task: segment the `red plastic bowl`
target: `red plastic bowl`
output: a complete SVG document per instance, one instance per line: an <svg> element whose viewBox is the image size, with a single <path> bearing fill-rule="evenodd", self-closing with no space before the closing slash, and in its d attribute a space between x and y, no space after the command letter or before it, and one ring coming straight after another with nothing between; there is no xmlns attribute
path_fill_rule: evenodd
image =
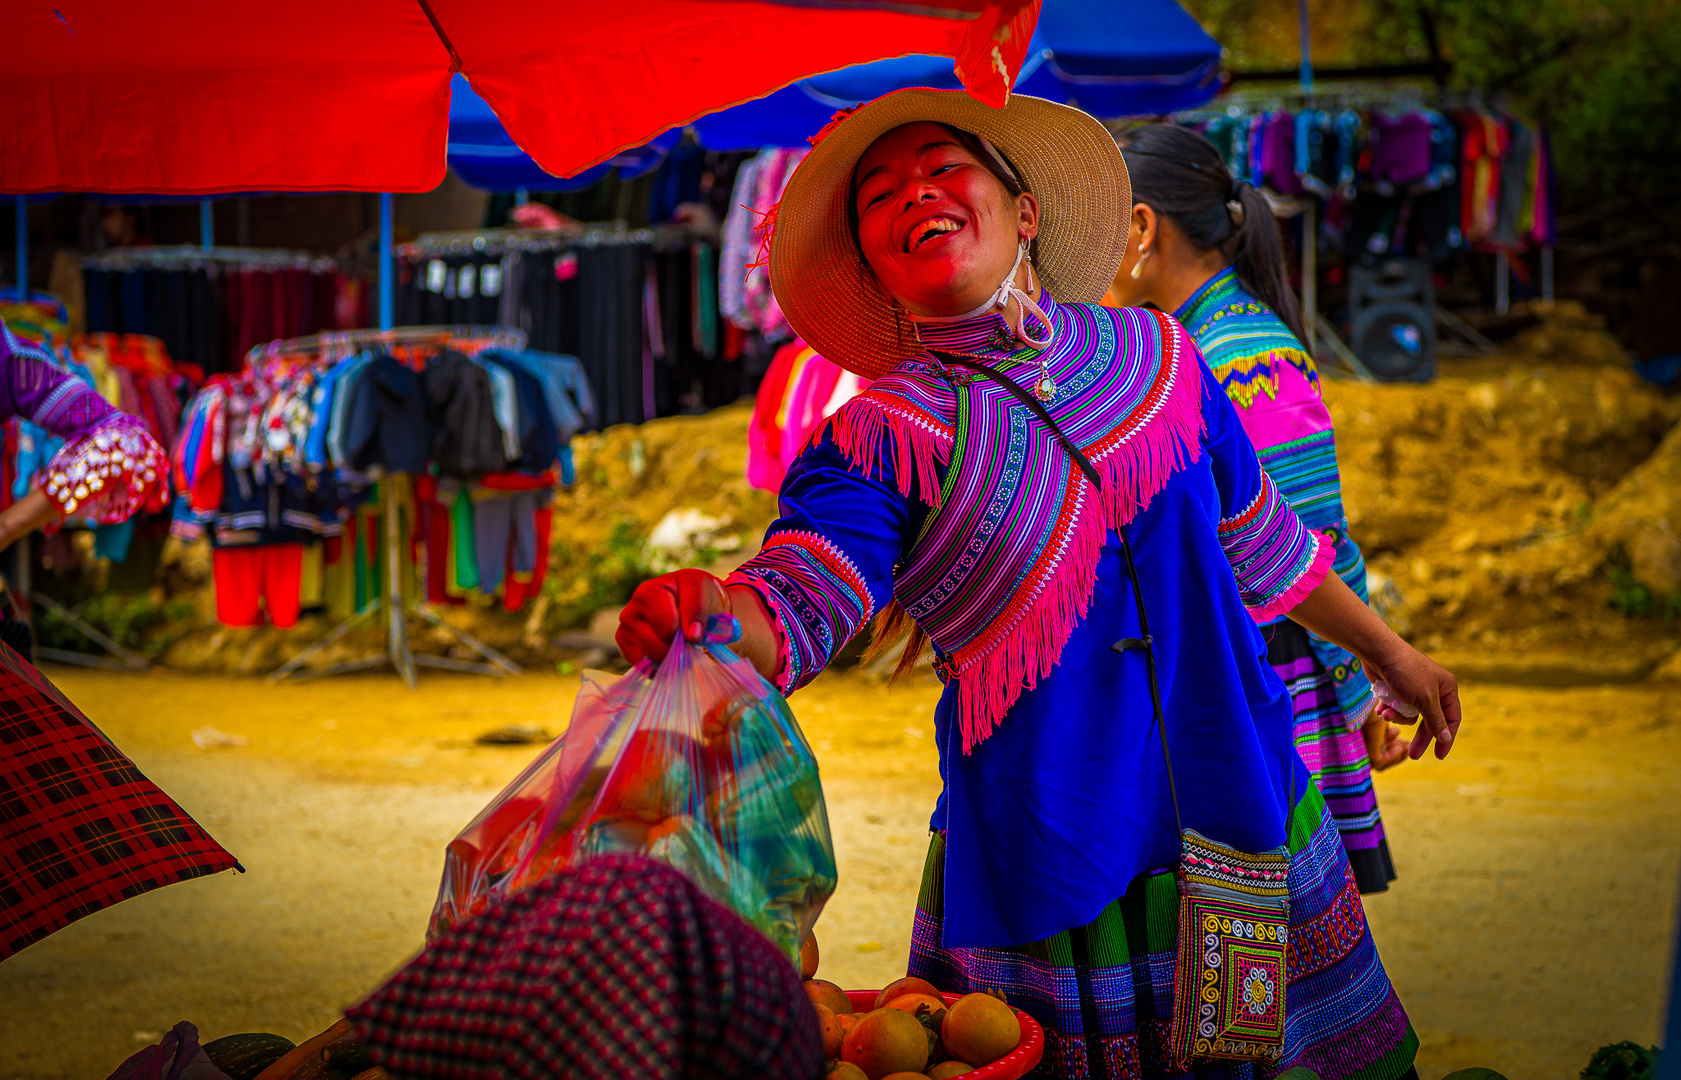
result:
<svg viewBox="0 0 1681 1080"><path fill-rule="evenodd" d="M1022 1038L1016 1049L993 1063L960 1075L962 1080L1019 1080L1039 1064L1043 1056L1045 1045L1042 1028L1030 1015L1020 1010L1015 1010L1022 1029ZM879 990L848 990L847 994L855 1011L862 1013L873 1009ZM943 993L942 997L950 1004L954 1003L963 995Z"/></svg>

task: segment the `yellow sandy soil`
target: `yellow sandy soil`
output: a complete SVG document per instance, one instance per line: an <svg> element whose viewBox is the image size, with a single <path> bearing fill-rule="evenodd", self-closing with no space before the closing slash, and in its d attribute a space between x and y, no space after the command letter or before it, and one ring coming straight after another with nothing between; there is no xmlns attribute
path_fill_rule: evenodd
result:
<svg viewBox="0 0 1681 1080"><path fill-rule="evenodd" d="M446 842L536 751L473 746L474 734L510 723L563 726L577 680L535 675L503 682L433 674L416 694L381 675L275 688L252 680L159 673L141 677L58 670L51 675L92 718L241 859L250 872L175 885L89 917L0 965L0 1078L101 1080L127 1055L180 1019L195 1021L206 1038L259 1029L300 1038L320 1030L420 946ZM1425 1043L1419 1071L1429 1080L1466 1065L1487 1065L1528 1080L1574 1077L1596 1046L1622 1038L1656 1041L1674 917L1681 838L1681 712L1672 690L1652 685L1556 690L1470 685L1465 696L1470 720L1449 762L1406 765L1378 781L1401 881L1367 906L1384 959ZM904 971L911 912L925 851L927 814L939 786L930 726L936 687L929 682L891 690L854 675L825 677L793 702L822 763L842 882L819 925L824 976L851 987L874 987ZM198 751L188 736L205 724L250 739L243 749Z"/></svg>

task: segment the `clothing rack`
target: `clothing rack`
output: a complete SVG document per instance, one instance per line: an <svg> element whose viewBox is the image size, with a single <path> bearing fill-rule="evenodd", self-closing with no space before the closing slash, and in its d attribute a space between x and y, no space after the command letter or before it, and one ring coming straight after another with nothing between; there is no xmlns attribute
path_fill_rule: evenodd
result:
<svg viewBox="0 0 1681 1080"><path fill-rule="evenodd" d="M1172 114L1176 121L1194 121L1239 115L1244 112L1278 109L1321 108L1372 108L1391 107L1399 109L1449 108L1461 106L1445 102L1443 94L1412 85L1380 86L1334 84L1317 84L1311 88L1279 88L1229 91L1219 99L1218 104Z"/></svg>
<svg viewBox="0 0 1681 1080"><path fill-rule="evenodd" d="M422 234L414 241L397 248L398 257L443 257L476 254L492 255L515 251L538 251L570 246L652 243L673 229L682 230L684 226L662 226L654 228L630 229L626 222L618 221L564 227L556 229L486 229Z"/></svg>
<svg viewBox="0 0 1681 1080"><path fill-rule="evenodd" d="M293 269L328 272L338 269L335 260L296 250L179 245L123 248L84 257L82 264L85 269L104 270L153 269L180 269L227 265L240 268L267 269Z"/></svg>
<svg viewBox="0 0 1681 1080"><path fill-rule="evenodd" d="M1505 112L1501 96L1478 90L1428 88L1413 84L1305 83L1297 87L1228 91L1215 105L1176 113L1170 118L1176 123L1191 124L1270 111L1369 109L1446 112L1465 109ZM1325 337L1331 353L1347 365L1354 355L1318 311L1317 204L1311 196L1299 199L1304 237L1301 254L1303 283L1301 301L1310 353L1318 353L1316 338ZM1511 251L1495 251L1494 266L1495 314L1506 315L1510 307ZM1548 243L1539 245L1541 302L1549 307L1554 301L1554 246ZM1466 336L1464 323L1437 305L1434 313L1438 322L1449 327L1482 352L1491 351L1482 335ZM1368 377L1362 369L1356 369L1356 377Z"/></svg>
<svg viewBox="0 0 1681 1080"><path fill-rule="evenodd" d="M453 346L471 353L493 348L519 352L527 346L527 335L523 329L505 326L411 326L385 330L371 329L326 332L273 342L250 349L246 359L249 366L276 359L314 356L324 360L335 360L366 348L377 346Z"/></svg>
<svg viewBox="0 0 1681 1080"><path fill-rule="evenodd" d="M398 534L400 517L394 486L382 484L381 501L386 523L384 534L386 589L373 604L351 616L270 674L267 681L304 680L391 667L411 690L417 688L416 667L424 667L499 677L524 674L519 664L470 634L449 624L422 601L402 601L402 554L406 539ZM470 352L491 348L523 349L527 338L523 331L508 327L439 326L333 332L276 342L253 350L247 361L313 355L323 360L336 359L363 347L376 345L451 346ZM341 639L355 627L382 614L386 620L386 650L382 653L312 671L303 670L307 661ZM484 663L414 653L409 644L407 617L415 615L480 657Z"/></svg>

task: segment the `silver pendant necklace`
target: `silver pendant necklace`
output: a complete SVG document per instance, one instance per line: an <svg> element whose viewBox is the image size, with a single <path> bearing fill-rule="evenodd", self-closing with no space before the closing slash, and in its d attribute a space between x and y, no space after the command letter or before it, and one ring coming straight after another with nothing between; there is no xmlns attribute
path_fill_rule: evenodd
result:
<svg viewBox="0 0 1681 1080"><path fill-rule="evenodd" d="M1034 386L1033 391L1035 397L1042 403L1048 403L1054 398L1059 388L1057 383L1050 373L1048 360L1042 357L1039 361L1039 377Z"/></svg>

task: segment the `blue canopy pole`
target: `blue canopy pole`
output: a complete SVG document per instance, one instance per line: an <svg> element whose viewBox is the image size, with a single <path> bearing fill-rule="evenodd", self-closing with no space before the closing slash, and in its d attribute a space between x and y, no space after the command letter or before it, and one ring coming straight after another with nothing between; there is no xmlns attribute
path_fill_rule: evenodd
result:
<svg viewBox="0 0 1681 1080"><path fill-rule="evenodd" d="M1309 8L1307 0L1298 0L1300 52L1300 79L1302 90L1310 94L1313 87L1313 73L1311 57Z"/></svg>
<svg viewBox="0 0 1681 1080"><path fill-rule="evenodd" d="M380 202L379 279L379 329L390 330L394 324L394 304L393 209L392 194L383 192L379 197Z"/></svg>
<svg viewBox="0 0 1681 1080"><path fill-rule="evenodd" d="M1302 281L1301 288L1302 323L1307 339L1305 344L1310 357L1315 353L1318 315L1317 308L1317 205L1311 194L1303 196L1301 264ZM1300 47L1300 81L1304 97L1303 108L1308 106L1308 96L1312 93L1313 81L1308 0L1298 0L1298 15Z"/></svg>
<svg viewBox="0 0 1681 1080"><path fill-rule="evenodd" d="M206 198L200 200L200 214L201 246L202 250L209 251L214 245L212 199Z"/></svg>
<svg viewBox="0 0 1681 1080"><path fill-rule="evenodd" d="M515 189L514 200L516 206L526 205L529 201L529 189L522 187Z"/></svg>
<svg viewBox="0 0 1681 1080"><path fill-rule="evenodd" d="M20 299L27 300L29 295L28 278L28 242L27 229L28 225L26 196L19 193L15 198L17 278Z"/></svg>

